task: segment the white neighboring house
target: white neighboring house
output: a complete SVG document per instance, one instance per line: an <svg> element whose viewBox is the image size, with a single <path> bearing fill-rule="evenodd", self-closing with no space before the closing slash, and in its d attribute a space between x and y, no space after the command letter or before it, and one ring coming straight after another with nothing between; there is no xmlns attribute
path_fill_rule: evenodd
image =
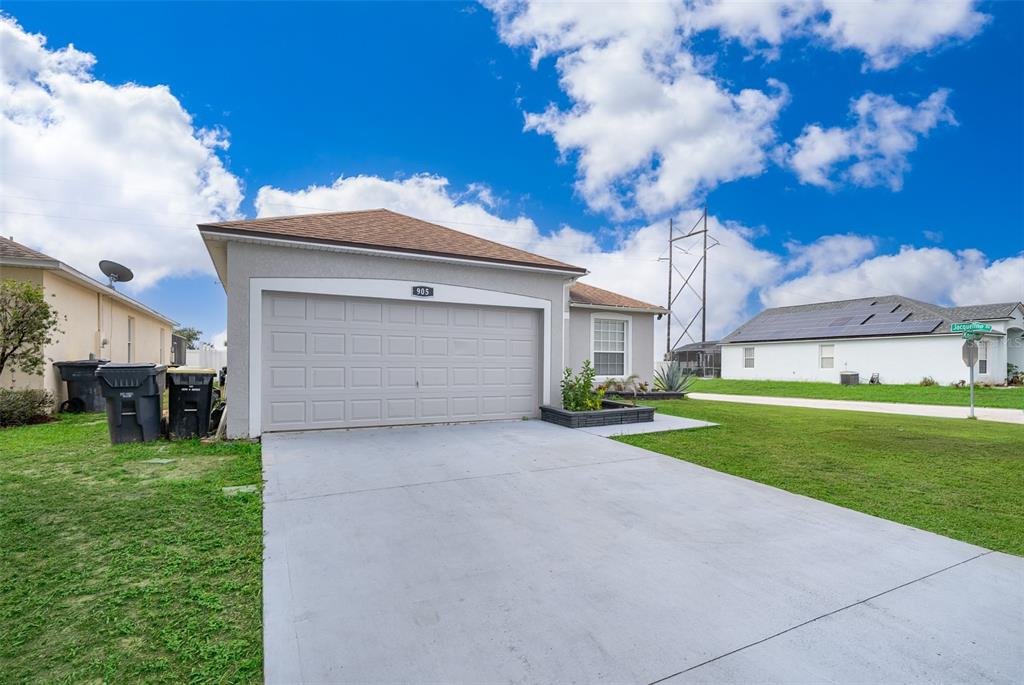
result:
<svg viewBox="0 0 1024 685"><path fill-rule="evenodd" d="M1024 369L1024 306L1019 302L943 307L896 295L774 308L763 311L722 340L722 378L735 379L839 382L841 372L859 372L861 382L868 382L874 373L885 384L917 383L927 376L944 385L968 379L969 373L961 358L962 334L950 332L951 323L977 321L990 324L993 330L980 341L980 359L976 369L976 381L997 384L1006 383L1008 362Z"/></svg>

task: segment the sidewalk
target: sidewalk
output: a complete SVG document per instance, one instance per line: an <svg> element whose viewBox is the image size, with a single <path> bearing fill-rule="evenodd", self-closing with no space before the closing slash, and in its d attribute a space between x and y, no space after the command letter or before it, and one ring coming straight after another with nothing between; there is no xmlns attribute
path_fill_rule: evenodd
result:
<svg viewBox="0 0 1024 685"><path fill-rule="evenodd" d="M969 411L967 407L956 406L837 400L741 395L696 392L687 394L689 398L700 400L708 400L755 404L868 412L949 418L966 418ZM1000 408L985 408L975 407L975 415L980 420L1024 425L1024 410Z"/></svg>

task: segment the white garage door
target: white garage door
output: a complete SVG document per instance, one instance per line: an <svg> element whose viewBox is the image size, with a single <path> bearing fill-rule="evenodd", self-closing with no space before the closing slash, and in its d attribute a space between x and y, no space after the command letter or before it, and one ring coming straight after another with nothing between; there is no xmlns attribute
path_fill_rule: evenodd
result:
<svg viewBox="0 0 1024 685"><path fill-rule="evenodd" d="M534 414L539 403L540 367L540 315L538 310L266 292L262 304L262 431L268 431L515 418Z"/></svg>

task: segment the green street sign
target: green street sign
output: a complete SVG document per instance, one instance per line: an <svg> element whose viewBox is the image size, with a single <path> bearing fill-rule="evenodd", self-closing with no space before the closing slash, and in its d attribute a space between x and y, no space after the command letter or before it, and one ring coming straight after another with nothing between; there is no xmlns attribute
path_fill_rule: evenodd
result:
<svg viewBox="0 0 1024 685"><path fill-rule="evenodd" d="M980 341L983 337L983 332L966 332L962 334L962 338L969 341Z"/></svg>
<svg viewBox="0 0 1024 685"><path fill-rule="evenodd" d="M992 330L992 326L987 324L976 322L966 322L964 323L955 323L951 324L951 332L957 333L978 332L987 332Z"/></svg>

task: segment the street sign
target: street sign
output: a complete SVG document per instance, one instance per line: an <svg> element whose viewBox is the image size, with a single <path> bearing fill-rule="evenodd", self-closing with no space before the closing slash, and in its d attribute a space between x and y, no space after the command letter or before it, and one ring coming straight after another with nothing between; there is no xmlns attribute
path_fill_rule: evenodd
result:
<svg viewBox="0 0 1024 685"><path fill-rule="evenodd" d="M962 323L955 323L951 324L951 332L957 333L958 332L964 333L969 332L988 332L992 330L992 326L987 324L976 322L964 322Z"/></svg>
<svg viewBox="0 0 1024 685"><path fill-rule="evenodd" d="M962 356L964 364L968 367L972 367L978 362L978 343L972 340L968 340L963 344L962 351Z"/></svg>

